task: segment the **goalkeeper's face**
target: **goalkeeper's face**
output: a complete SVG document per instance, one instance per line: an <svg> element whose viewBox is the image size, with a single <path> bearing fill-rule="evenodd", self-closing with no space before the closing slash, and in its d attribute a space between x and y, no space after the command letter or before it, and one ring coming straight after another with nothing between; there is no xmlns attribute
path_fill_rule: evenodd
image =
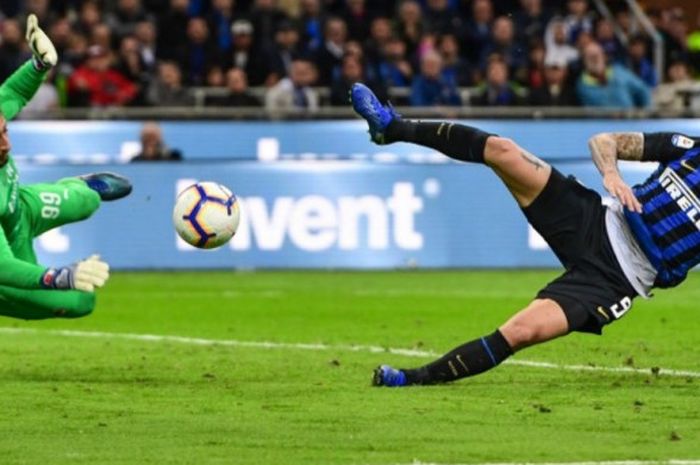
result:
<svg viewBox="0 0 700 465"><path fill-rule="evenodd" d="M8 157L11 147L7 127L6 121L4 117L0 115L0 165L4 165Z"/></svg>

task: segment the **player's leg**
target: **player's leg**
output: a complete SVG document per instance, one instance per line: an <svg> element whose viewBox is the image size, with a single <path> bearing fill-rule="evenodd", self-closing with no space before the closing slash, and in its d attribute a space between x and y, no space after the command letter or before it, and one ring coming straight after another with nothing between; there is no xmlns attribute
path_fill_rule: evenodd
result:
<svg viewBox="0 0 700 465"><path fill-rule="evenodd" d="M536 299L528 306L516 314L492 334L470 341L454 349L438 359L421 367L413 369L395 369L384 365L375 370L373 384L377 386L389 386L393 387L420 384L424 385L444 383L480 374L497 366L515 352L526 347L551 340L569 333L569 324L567 318L559 304L552 299Z"/></svg>
<svg viewBox="0 0 700 465"><path fill-rule="evenodd" d="M20 198L27 210L33 236L35 237L51 229L67 224L87 219L99 208L101 201L99 194L88 186L83 180L76 178L65 178L55 183L35 184L20 187Z"/></svg>
<svg viewBox="0 0 700 465"><path fill-rule="evenodd" d="M4 286L0 286L0 315L27 320L54 318L76 318L88 315L92 312L95 306L95 294L77 291L33 290L18 289Z"/></svg>
<svg viewBox="0 0 700 465"><path fill-rule="evenodd" d="M461 161L480 163L490 166L504 182L522 208L529 206L544 188L551 173L551 167L510 140L490 134L473 127L449 122L427 122L403 120L390 107L382 105L371 91L363 84L354 84L351 95L354 109L368 122L371 139L380 144L396 142L408 142L432 148L450 157Z"/></svg>
<svg viewBox="0 0 700 465"><path fill-rule="evenodd" d="M91 216L99 207L102 201L110 201L120 199L130 194L132 186L128 179L113 173L103 172L62 179L55 183L34 184L20 187L20 197L28 208L35 237L53 228L66 224L84 220Z"/></svg>

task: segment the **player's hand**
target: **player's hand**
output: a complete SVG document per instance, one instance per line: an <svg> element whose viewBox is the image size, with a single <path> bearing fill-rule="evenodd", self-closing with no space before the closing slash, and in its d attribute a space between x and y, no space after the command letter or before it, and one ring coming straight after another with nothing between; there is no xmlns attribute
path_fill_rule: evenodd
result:
<svg viewBox="0 0 700 465"><path fill-rule="evenodd" d="M31 13L27 18L26 33L26 40L33 54L34 63L37 68L41 70L56 66L58 59L57 51L49 38L39 26L37 16Z"/></svg>
<svg viewBox="0 0 700 465"><path fill-rule="evenodd" d="M603 184L605 188L611 195L619 200L621 204L631 211L641 213L642 211L642 206L635 196L632 190L625 182L618 173L610 172L603 177Z"/></svg>
<svg viewBox="0 0 700 465"><path fill-rule="evenodd" d="M52 268L47 270L42 277L42 285L47 288L65 290L74 289L86 292L94 292L95 288L101 287L105 284L109 277L109 265L105 262L101 260L99 256L94 255L71 266L55 269Z"/></svg>

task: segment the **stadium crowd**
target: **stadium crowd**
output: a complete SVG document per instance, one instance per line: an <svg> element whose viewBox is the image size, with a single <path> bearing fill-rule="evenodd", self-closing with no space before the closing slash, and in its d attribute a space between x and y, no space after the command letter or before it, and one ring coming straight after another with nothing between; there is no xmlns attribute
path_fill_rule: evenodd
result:
<svg viewBox="0 0 700 465"><path fill-rule="evenodd" d="M313 109L321 105L346 105L349 87L355 81L364 81L384 98L390 88L406 88L405 97L394 103L420 106L443 105L480 105L587 106L684 108L691 102L686 91L699 85L692 75L700 71L700 31L690 32L682 8L647 11L663 38L666 64L663 76L658 76L651 55L651 43L625 8L616 9L614 22L597 15L587 0L468 0L50 0L3 0L0 6L0 82L30 56L23 37L23 20L28 13L35 13L57 47L62 61L28 109L35 113L58 106L193 106L193 87L227 88L224 92L206 99L207 106L265 106L270 109ZM253 86L266 89L262 96L249 90ZM470 88L468 102L459 89ZM620 43L617 26L628 40ZM329 90L320 96L319 86Z"/></svg>

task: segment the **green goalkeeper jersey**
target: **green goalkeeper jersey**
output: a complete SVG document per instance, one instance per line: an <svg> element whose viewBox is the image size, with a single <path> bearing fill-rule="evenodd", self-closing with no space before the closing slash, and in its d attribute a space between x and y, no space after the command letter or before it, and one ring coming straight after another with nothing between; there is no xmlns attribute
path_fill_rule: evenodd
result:
<svg viewBox="0 0 700 465"><path fill-rule="evenodd" d="M10 155L7 161L0 169L0 285L22 288L33 289L41 288L41 278L47 268L15 258L12 248L13 242L27 239L18 237L23 229L23 223L31 221L32 215L39 212L25 212L26 207L20 199L19 173L13 160ZM30 60L10 76L0 87L0 111L7 121L13 119L34 95L43 81L46 73L36 70Z"/></svg>

